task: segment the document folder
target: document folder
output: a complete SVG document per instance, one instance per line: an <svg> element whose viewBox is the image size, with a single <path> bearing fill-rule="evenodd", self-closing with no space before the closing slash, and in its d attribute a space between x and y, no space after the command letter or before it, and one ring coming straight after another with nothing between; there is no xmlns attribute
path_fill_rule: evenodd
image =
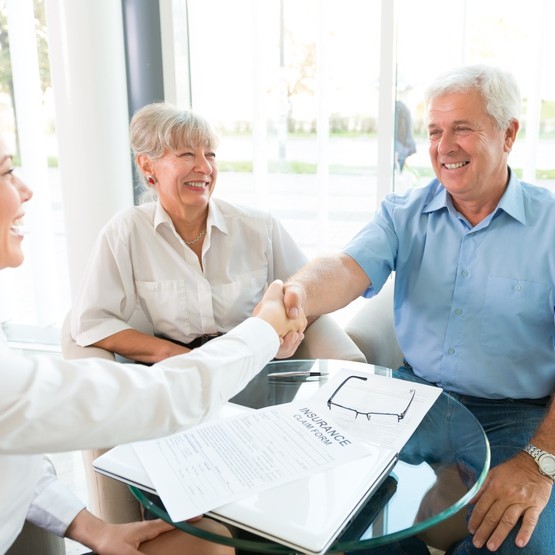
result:
<svg viewBox="0 0 555 555"><path fill-rule="evenodd" d="M287 402L280 406L280 416L289 415L311 435L328 437L350 439L344 442L353 446L357 443L365 447L356 457L335 461L336 465L317 468L307 465L306 450L294 451L296 460L301 460L305 469L302 475L282 471L290 466L278 466L283 475L292 477L275 485L248 491L244 495L226 499L220 497L222 505L211 504L204 512L222 521L309 555L320 555L326 552L343 531L347 539L365 533L365 518L355 519L364 507L369 522L376 508L365 505L391 472L401 450L441 392L439 388L364 372L346 365L304 402L298 406ZM163 498L169 498L162 489L175 484L171 476L156 468L153 475L151 455L166 461L158 445L138 458L136 444L116 447L92 463L97 471L151 492L156 489L148 474L154 477ZM386 490L380 490L385 496L379 503L384 504L395 492L396 483L389 479ZM199 485L187 478L186 487L199 490ZM172 503L183 504L184 496L174 496ZM244 407L228 404L226 409L244 411ZM276 436L263 433L261 443ZM278 423L291 421L274 416ZM177 471L184 476L183 468L178 465ZM207 457L206 464L215 462ZM215 484L209 480L210 488Z"/></svg>
<svg viewBox="0 0 555 555"><path fill-rule="evenodd" d="M250 496L213 510L206 514L219 520L309 555L320 555L326 552L345 528L355 517L388 476L398 456L393 451L376 447L367 456ZM97 472L153 493L157 493L131 445L123 445L115 448L96 459L92 464Z"/></svg>

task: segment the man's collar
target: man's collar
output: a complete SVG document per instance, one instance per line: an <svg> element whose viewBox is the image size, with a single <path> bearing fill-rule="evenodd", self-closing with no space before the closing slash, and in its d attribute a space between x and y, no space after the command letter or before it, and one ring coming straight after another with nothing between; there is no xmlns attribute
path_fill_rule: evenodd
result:
<svg viewBox="0 0 555 555"><path fill-rule="evenodd" d="M524 207L522 192L522 188L520 182L512 170L509 167L509 182L494 212L495 213L502 210L518 221L524 224L526 223L526 217ZM431 198L423 210L424 214L440 210L443 208L449 209L453 207L452 201L443 185L436 179L435 186L431 190Z"/></svg>
<svg viewBox="0 0 555 555"><path fill-rule="evenodd" d="M526 215L524 207L522 188L521 183L512 170L509 167L509 181L506 189L498 204L496 211L501 210L505 211L509 215L522 224L526 224Z"/></svg>
<svg viewBox="0 0 555 555"><path fill-rule="evenodd" d="M444 186L436 179L434 179L433 185L430 189L430 199L424 208L423 212L428 213L441 210L441 209L449 207L447 192Z"/></svg>

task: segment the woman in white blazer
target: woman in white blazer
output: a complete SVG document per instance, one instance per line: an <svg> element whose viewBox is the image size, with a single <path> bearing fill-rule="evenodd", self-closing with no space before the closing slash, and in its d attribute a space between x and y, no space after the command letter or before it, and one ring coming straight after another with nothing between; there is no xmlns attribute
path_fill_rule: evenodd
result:
<svg viewBox="0 0 555 555"><path fill-rule="evenodd" d="M103 555L137 555L141 553L172 553L175 546L182 553L228 553L232 550L193 538L160 521L115 525L105 523L86 511L83 504L65 492L41 453L107 446L172 433L178 429L196 424L243 388L277 352L287 332L301 333L307 323L303 316L289 321L283 310L281 282L272 283L256 310L257 316L248 319L225 335L186 355L174 356L150 367L137 364L124 364L98 359L67 361L54 357L22 356L13 352L0 340L0 555L5 553L17 537L27 519L59 535L70 537ZM0 140L0 269L19 266L24 259L22 250L24 203L31 198L33 192L14 174L13 157L4 140Z"/></svg>

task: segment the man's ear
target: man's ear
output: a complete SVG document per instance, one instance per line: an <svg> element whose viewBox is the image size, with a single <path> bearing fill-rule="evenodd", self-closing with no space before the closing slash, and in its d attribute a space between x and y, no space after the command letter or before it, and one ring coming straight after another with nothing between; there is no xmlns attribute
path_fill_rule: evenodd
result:
<svg viewBox="0 0 555 555"><path fill-rule="evenodd" d="M518 120L511 120L505 132L505 151L510 152L515 141L520 125Z"/></svg>

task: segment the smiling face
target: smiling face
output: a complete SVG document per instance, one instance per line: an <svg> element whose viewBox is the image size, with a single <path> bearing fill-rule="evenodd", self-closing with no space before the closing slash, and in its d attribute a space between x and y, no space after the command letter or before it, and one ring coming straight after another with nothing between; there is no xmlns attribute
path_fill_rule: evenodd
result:
<svg viewBox="0 0 555 555"><path fill-rule="evenodd" d="M0 268L17 267L23 262L23 254L21 244L23 237L21 230L21 224L24 213L22 204L31 198L33 192L13 173L12 162L12 156L3 139L0 139Z"/></svg>
<svg viewBox="0 0 555 555"><path fill-rule="evenodd" d="M429 154L436 176L452 196L455 202L496 203L502 195L508 180L507 158L518 131L518 121L512 121L507 130L499 130L495 121L486 111L482 96L477 91L469 91L445 94L431 99L428 106Z"/></svg>
<svg viewBox="0 0 555 555"><path fill-rule="evenodd" d="M155 186L162 206L174 221L184 218L188 212L198 212L198 209L205 210L215 187L218 172L215 151L205 146L197 146L193 147L184 147L175 152L168 151L160 159L152 160L141 156L138 161L145 174L154 176L156 182Z"/></svg>

